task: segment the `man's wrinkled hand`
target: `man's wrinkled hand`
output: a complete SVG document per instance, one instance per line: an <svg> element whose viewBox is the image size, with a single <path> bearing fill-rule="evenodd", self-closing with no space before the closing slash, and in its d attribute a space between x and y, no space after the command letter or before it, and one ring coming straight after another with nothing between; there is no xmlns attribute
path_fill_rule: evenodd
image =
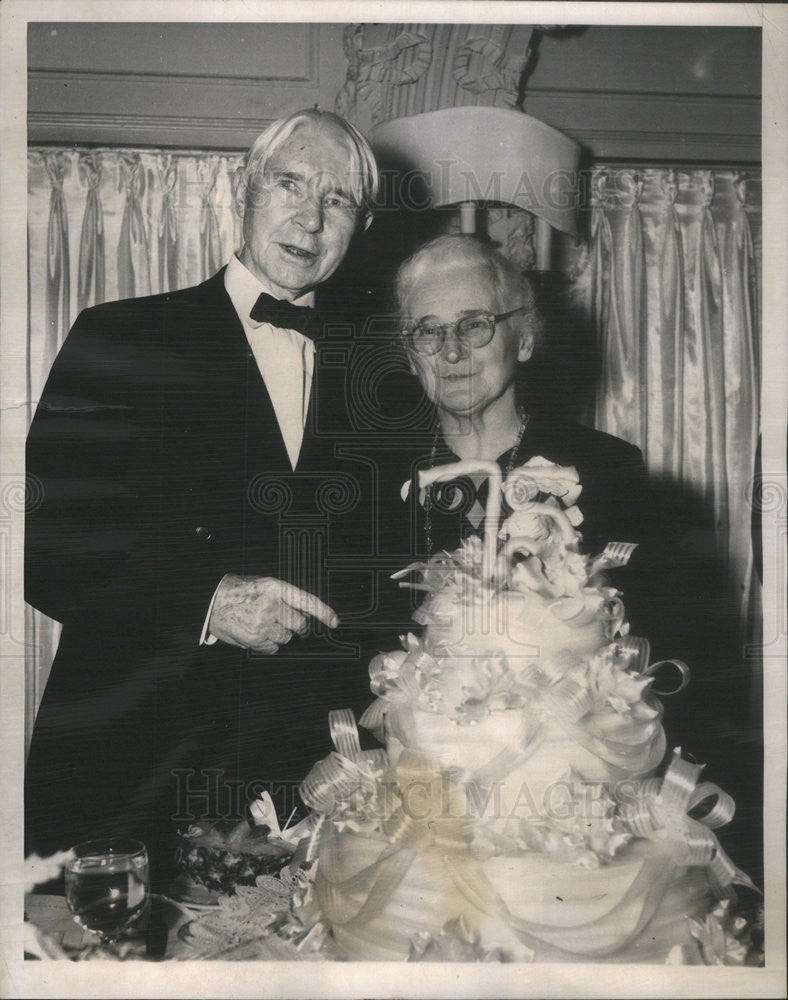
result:
<svg viewBox="0 0 788 1000"><path fill-rule="evenodd" d="M267 577L247 577L228 574L223 579L216 593L208 626L209 632L220 641L267 654L274 654L295 635L304 636L313 628L313 620L319 621L328 627L335 628L340 621L332 609L313 595L279 579Z"/></svg>

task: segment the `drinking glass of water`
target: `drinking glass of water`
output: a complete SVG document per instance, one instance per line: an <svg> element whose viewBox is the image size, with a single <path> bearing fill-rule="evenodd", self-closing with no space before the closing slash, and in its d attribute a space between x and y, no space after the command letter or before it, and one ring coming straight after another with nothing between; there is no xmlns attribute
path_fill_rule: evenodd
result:
<svg viewBox="0 0 788 1000"><path fill-rule="evenodd" d="M146 908L149 890L149 865L146 847L142 842L128 838L105 838L79 844L74 849L74 857L67 864L65 870L65 887L67 903L75 919L83 928L99 935L103 944L111 944L142 915Z"/></svg>

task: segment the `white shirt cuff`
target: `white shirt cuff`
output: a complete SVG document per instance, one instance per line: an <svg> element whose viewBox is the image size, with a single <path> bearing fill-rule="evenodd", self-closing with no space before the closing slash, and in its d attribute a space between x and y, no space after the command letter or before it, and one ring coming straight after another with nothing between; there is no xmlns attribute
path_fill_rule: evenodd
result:
<svg viewBox="0 0 788 1000"><path fill-rule="evenodd" d="M217 594L227 574L225 574L214 592L210 602L204 622L199 642L199 646L206 645L213 645L218 641L216 636L212 635L209 631L209 624Z"/></svg>

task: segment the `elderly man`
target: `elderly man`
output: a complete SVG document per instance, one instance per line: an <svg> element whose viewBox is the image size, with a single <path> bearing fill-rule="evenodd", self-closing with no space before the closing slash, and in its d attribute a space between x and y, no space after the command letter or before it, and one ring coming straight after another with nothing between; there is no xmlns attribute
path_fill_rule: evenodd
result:
<svg viewBox="0 0 788 1000"><path fill-rule="evenodd" d="M330 380L323 386L313 338L324 330L313 305L315 289L335 272L357 231L367 227L378 178L374 157L363 136L339 116L308 109L272 124L253 144L237 192L244 244L225 269L199 286L153 297L101 305L81 313L55 362L28 438L27 466L43 487L43 500L26 518L26 599L63 625L62 637L37 720L26 773L26 848L44 853L96 835L136 835L149 845L155 876L165 877L176 830L196 817L236 818L255 792L267 787L281 810L291 807L286 795L323 751L328 709L366 701L367 687L357 648L332 638L341 611L314 556L321 538L320 484L332 476L352 485L352 470L343 473L325 429L343 402ZM350 514L335 504L330 512L339 529Z"/></svg>

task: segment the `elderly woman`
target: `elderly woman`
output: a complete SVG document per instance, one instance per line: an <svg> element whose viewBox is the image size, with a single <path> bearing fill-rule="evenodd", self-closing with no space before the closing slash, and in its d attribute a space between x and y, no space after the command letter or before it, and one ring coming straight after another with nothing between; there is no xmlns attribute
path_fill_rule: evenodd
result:
<svg viewBox="0 0 788 1000"><path fill-rule="evenodd" d="M600 551L608 541L638 542L643 531L645 473L640 451L624 441L578 425L559 424L548 414L529 413L522 398L520 371L542 339L542 325L529 279L498 252L475 237L459 235L434 238L403 263L396 276L395 295L410 366L436 410L435 428L429 455L422 455L415 464L422 469L466 459L496 460L505 474L527 463L534 467L535 488L575 504L574 472L582 488L577 503L583 519L580 525L587 552ZM417 552L424 555L456 547L461 538L481 529L487 484L464 478L434 485L416 496ZM571 471L549 470L548 463Z"/></svg>

